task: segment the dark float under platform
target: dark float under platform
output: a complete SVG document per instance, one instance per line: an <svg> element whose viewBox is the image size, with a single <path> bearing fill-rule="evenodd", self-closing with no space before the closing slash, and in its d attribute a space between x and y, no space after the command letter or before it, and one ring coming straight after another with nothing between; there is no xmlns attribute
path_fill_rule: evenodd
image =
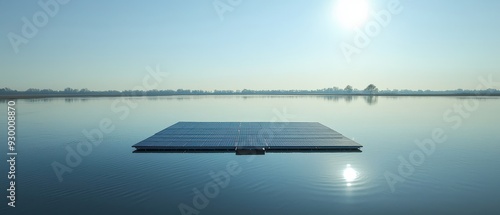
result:
<svg viewBox="0 0 500 215"><path fill-rule="evenodd" d="M341 134L317 122L179 122L134 145L136 152L236 152L236 154L265 154L265 152L360 152L361 145L347 138Z"/></svg>

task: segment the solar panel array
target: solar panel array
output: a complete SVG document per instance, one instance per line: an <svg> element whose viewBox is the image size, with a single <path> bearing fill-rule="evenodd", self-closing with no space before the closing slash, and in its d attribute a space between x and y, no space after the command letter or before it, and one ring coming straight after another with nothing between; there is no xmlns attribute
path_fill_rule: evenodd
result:
<svg viewBox="0 0 500 215"><path fill-rule="evenodd" d="M132 146L139 150L231 150L240 149L263 148L268 151L273 150L298 150L302 149L307 150L334 149L359 149L361 145L345 137L339 133L317 122L179 122Z"/></svg>

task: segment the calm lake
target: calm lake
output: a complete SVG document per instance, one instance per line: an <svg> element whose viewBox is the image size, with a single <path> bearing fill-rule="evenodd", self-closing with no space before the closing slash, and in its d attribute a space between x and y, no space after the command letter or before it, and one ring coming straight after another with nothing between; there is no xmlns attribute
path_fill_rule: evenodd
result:
<svg viewBox="0 0 500 215"><path fill-rule="evenodd" d="M500 97L416 97L312 96L172 96L167 97L101 98L62 98L17 100L16 208L7 207L8 163L2 161L0 177L3 199L0 214L184 214L238 214L421 214L491 214L500 212L498 197L500 190L500 125ZM132 145L179 121L231 121L318 122L335 130L363 145L362 153L268 153L258 156L237 156L233 153L133 153ZM1 154L4 160L7 152L7 100L0 100L0 132ZM97 131L102 121L110 123L111 132L103 132L101 144L91 145L85 134ZM71 157L78 149L86 154ZM59 167L59 178L53 166ZM233 170L229 175L228 166Z"/></svg>

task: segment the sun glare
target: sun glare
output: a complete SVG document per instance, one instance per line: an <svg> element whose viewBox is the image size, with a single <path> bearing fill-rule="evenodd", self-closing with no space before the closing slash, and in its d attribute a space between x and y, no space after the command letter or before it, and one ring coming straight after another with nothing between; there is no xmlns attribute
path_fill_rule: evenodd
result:
<svg viewBox="0 0 500 215"><path fill-rule="evenodd" d="M370 7L369 3L365 0L338 0L336 5L335 12L335 16L339 23L343 26L347 28L357 28L361 25L368 19Z"/></svg>
<svg viewBox="0 0 500 215"><path fill-rule="evenodd" d="M358 172L352 168L350 164L347 164L346 170L345 168L343 174L343 175L346 182L347 182L347 186L351 186L351 182L355 181L356 180L358 176Z"/></svg>

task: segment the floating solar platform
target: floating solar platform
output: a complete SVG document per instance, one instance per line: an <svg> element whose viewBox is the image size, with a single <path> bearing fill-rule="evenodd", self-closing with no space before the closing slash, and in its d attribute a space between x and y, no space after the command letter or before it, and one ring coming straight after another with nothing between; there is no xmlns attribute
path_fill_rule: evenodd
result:
<svg viewBox="0 0 500 215"><path fill-rule="evenodd" d="M136 152L156 152L160 151L169 152L236 152L236 154L265 154L265 152L292 152L296 151L305 152L315 152L319 151L326 152L344 151L351 152L360 152L361 145L347 138L341 134L317 122L179 122L132 146L136 148Z"/></svg>

